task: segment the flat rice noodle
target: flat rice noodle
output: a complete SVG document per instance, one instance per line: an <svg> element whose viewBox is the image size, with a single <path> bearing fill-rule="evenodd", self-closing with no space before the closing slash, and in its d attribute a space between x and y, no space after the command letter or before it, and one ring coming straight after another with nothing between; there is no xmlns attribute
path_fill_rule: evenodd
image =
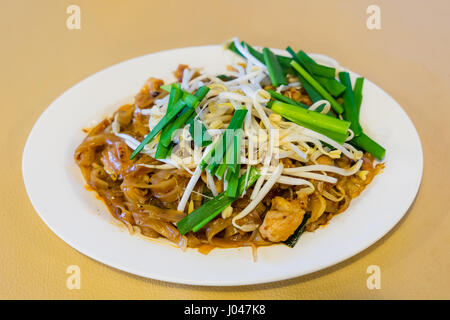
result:
<svg viewBox="0 0 450 320"><path fill-rule="evenodd" d="M152 229L148 227L140 226L141 234L144 236L151 238L159 238L160 236L161 235Z"/></svg>
<svg viewBox="0 0 450 320"><path fill-rule="evenodd" d="M187 241L186 237L182 236L176 227L170 223L165 222L150 218L143 218L143 216L133 211L133 216L137 225L147 227L152 229L161 235L177 245L184 250L186 249L187 245Z"/></svg>
<svg viewBox="0 0 450 320"><path fill-rule="evenodd" d="M309 219L309 223L311 223L317 221L324 212L325 212L327 204L325 198L318 193L319 192L315 192L311 195L310 200L310 204L311 216Z"/></svg>
<svg viewBox="0 0 450 320"><path fill-rule="evenodd" d="M213 220L207 224L205 233L206 233L207 240L211 243L214 236L224 230L232 224L231 218L224 219L219 217Z"/></svg>
<svg viewBox="0 0 450 320"><path fill-rule="evenodd" d="M186 215L185 213L177 210L171 209L165 209L152 205L143 205L142 207L142 211L146 214L147 214L149 218L158 219L162 220L166 222L170 222L175 223L179 221L185 217Z"/></svg>

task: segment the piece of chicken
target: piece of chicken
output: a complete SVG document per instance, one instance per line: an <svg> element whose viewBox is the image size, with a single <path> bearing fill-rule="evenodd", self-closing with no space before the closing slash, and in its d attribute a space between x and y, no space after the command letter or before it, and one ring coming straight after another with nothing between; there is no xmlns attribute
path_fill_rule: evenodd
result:
<svg viewBox="0 0 450 320"><path fill-rule="evenodd" d="M293 200L287 200L278 196L273 199L271 208L267 213L263 222L259 229L262 236L267 240L274 242L278 242L287 240L289 236L293 234L295 230L299 227L303 219L307 205L307 196Z"/></svg>

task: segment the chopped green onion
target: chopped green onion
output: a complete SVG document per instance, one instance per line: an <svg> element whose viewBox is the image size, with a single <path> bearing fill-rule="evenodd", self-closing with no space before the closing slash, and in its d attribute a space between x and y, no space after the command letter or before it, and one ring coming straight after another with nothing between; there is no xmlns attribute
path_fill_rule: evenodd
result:
<svg viewBox="0 0 450 320"><path fill-rule="evenodd" d="M273 103L269 103L268 106L272 111L279 114L289 120L300 125L327 136L339 143L343 144L347 137L347 132L350 125L350 122L331 117L314 111L308 110L278 101L274 101Z"/></svg>
<svg viewBox="0 0 450 320"><path fill-rule="evenodd" d="M272 82L273 86L277 87L283 84L287 85L286 77L275 55L271 50L267 48L263 48L263 53L265 64L268 70L270 78Z"/></svg>
<svg viewBox="0 0 450 320"><path fill-rule="evenodd" d="M369 137L364 133L361 133L360 136L355 137L349 142L352 144L356 147L368 152L378 159L381 160L384 158L386 150L380 145Z"/></svg>
<svg viewBox="0 0 450 320"><path fill-rule="evenodd" d="M264 64L264 59L263 54L255 49L250 45L247 43L243 41L241 42L242 46L247 48L250 54L262 63Z"/></svg>
<svg viewBox="0 0 450 320"><path fill-rule="evenodd" d="M240 160L241 150L241 146L243 138L243 131L238 129L235 132L233 144L233 151L231 155L230 156L231 159L227 158L226 161L227 159L228 168L232 170L232 171L236 171L239 167L241 159Z"/></svg>
<svg viewBox="0 0 450 320"><path fill-rule="evenodd" d="M283 102L301 107L305 109L306 109L310 108L306 105L296 101L284 95L269 89L266 91L269 92L272 98Z"/></svg>
<svg viewBox="0 0 450 320"><path fill-rule="evenodd" d="M237 54L243 58L245 59L245 58L239 51L236 47L234 43L234 41L231 41L228 47L228 49L236 54Z"/></svg>
<svg viewBox="0 0 450 320"><path fill-rule="evenodd" d="M303 66L311 75L322 77L330 79L334 79L336 71L335 68L330 67L316 63L313 59L308 56L305 52L301 50L296 53L294 51L289 45L286 49L291 55L293 59Z"/></svg>
<svg viewBox="0 0 450 320"><path fill-rule="evenodd" d="M269 89L268 92L270 93L271 97L275 99L283 102L301 107L305 109L309 109L309 106L306 105L300 102L298 102L272 90ZM313 111L320 112L321 112L324 108L326 104L324 103L318 107ZM327 115L335 117L331 110L327 113ZM318 99L321 100L321 99L322 98Z"/></svg>
<svg viewBox="0 0 450 320"><path fill-rule="evenodd" d="M311 74L313 74L313 66L315 63L308 55L307 58L306 58L300 54L300 52L297 54L289 45L286 49L287 52L291 54L291 55L294 60L295 61L301 65Z"/></svg>
<svg viewBox="0 0 450 320"><path fill-rule="evenodd" d="M279 55L276 55L276 57L279 63L283 68L285 71L293 68L290 65L291 58ZM264 63L264 58L263 54L258 51L248 44L243 41L243 45L245 45L250 53L251 54L257 59L261 62Z"/></svg>
<svg viewBox="0 0 450 320"><path fill-rule="evenodd" d="M195 109L203 99L206 95L209 90L209 88L205 86L201 86L194 95L186 95L179 89L180 93L187 103L187 106L183 108L177 118L162 130L160 138L155 156L155 159L165 159L167 152L163 149L168 149L172 142L173 135L175 131L179 129L185 125L193 114L195 115ZM169 102L167 110L170 111L170 97Z"/></svg>
<svg viewBox="0 0 450 320"><path fill-rule="evenodd" d="M351 80L348 72L339 72L339 78L341 82L347 89L344 93L344 105L343 103L344 109L343 118L351 122L350 128L353 132L355 136L359 136L362 132L362 128L359 122L359 113L355 101L355 99L352 88Z"/></svg>
<svg viewBox="0 0 450 320"><path fill-rule="evenodd" d="M223 163L219 165L215 171L214 175L221 181L227 171L227 166Z"/></svg>
<svg viewBox="0 0 450 320"><path fill-rule="evenodd" d="M193 112L195 112L193 108L189 106L185 106L180 112L177 118L167 126L166 125L167 131L163 134L162 132L159 142L159 144L163 145L163 146L167 147L171 144L173 136L176 130L177 130L184 126L189 118Z"/></svg>
<svg viewBox="0 0 450 320"><path fill-rule="evenodd" d="M211 151L213 153L210 164L207 169L212 174L216 174L217 177L221 179L226 170L226 163L224 163L224 157L225 157L230 145L232 144L235 130L228 127L223 134L219 139L218 142ZM216 167L217 164L217 169Z"/></svg>
<svg viewBox="0 0 450 320"><path fill-rule="evenodd" d="M304 69L295 61L292 61L291 64L294 69L298 71L300 75L304 77L306 81L308 81L318 92L322 97L330 102L331 106L334 110L336 112L340 115L343 111L343 108L316 80Z"/></svg>
<svg viewBox="0 0 450 320"><path fill-rule="evenodd" d="M225 178L227 181L230 181L231 178L234 173L234 171L232 170L227 170L227 172Z"/></svg>
<svg viewBox="0 0 450 320"><path fill-rule="evenodd" d="M211 175L215 175L215 174L218 169L220 165L214 162L212 162L208 167L208 171L209 171Z"/></svg>
<svg viewBox="0 0 450 320"><path fill-rule="evenodd" d="M226 160L224 160L218 167L214 174L220 181L224 177L225 173L226 172L228 167L227 164ZM227 158L232 151L233 147L229 147L226 152L225 159Z"/></svg>
<svg viewBox="0 0 450 320"><path fill-rule="evenodd" d="M160 86L160 88L168 92L170 92L172 87L173 87L173 85L168 84Z"/></svg>
<svg viewBox="0 0 450 320"><path fill-rule="evenodd" d="M358 116L359 118L359 113L362 102L362 91L364 82L364 78L360 77L358 77L355 82L354 88L353 92L354 90L355 101L358 112Z"/></svg>
<svg viewBox="0 0 450 320"><path fill-rule="evenodd" d="M193 95L185 91L183 91L183 95L182 98L186 105L190 107L194 110L200 104L201 100L195 95Z"/></svg>
<svg viewBox="0 0 450 320"><path fill-rule="evenodd" d="M228 81L234 80L236 78L234 77L225 75L221 74L222 75L217 75L217 79L218 78L223 81L227 82Z"/></svg>
<svg viewBox="0 0 450 320"><path fill-rule="evenodd" d="M346 87L334 78L329 78L315 75L315 78L324 88L328 90L332 96L337 97L341 95L346 89Z"/></svg>
<svg viewBox="0 0 450 320"><path fill-rule="evenodd" d="M161 134L160 141L159 141L155 155L155 159L165 159L167 156L169 150L168 145L165 145L161 143L162 140L164 136L168 134L169 126L167 126L162 129ZM177 84L173 86L170 86L170 92L168 104L167 108L167 112L173 109L174 104L182 97L181 84Z"/></svg>
<svg viewBox="0 0 450 320"><path fill-rule="evenodd" d="M196 114L194 113L193 113L190 120L188 120L189 126L190 124L189 130L190 134L193 139L194 143L194 145L200 147L204 147L212 143L212 137L211 137L203 123L199 120L195 118ZM200 132L200 134L197 133Z"/></svg>
<svg viewBox="0 0 450 320"><path fill-rule="evenodd" d="M155 153L155 159L166 159L167 155L168 157L169 148L161 144L158 144L157 149Z"/></svg>
<svg viewBox="0 0 450 320"><path fill-rule="evenodd" d="M294 73L290 64L291 58L283 56L277 55L276 56L276 57L279 63L282 67L285 73ZM247 43L243 41L241 43L243 47L246 47L251 55L253 56L262 63L264 63L264 59L263 54L255 49ZM243 58L245 59L245 58L236 48L234 44L234 42L231 42L228 48L231 51L239 55Z"/></svg>
<svg viewBox="0 0 450 320"><path fill-rule="evenodd" d="M197 90L197 92L200 92L198 97L187 92L183 90L180 91L183 93L181 99L177 101L171 110L168 110L164 116L151 132L147 135L138 147L133 152L130 157L131 160L135 158L138 153L165 127L169 124L182 109L187 105L190 109L194 110L199 104L209 90L210 89L206 87L202 87ZM171 90L172 87L176 87L180 84L173 84L171 85L160 86L165 90ZM171 139L171 134L175 131L171 128L168 132L170 131L169 140ZM178 117L177 125L183 124L181 120L180 121ZM166 133L163 139L168 139L167 137L168 133ZM165 146L169 146L171 144L166 142Z"/></svg>
<svg viewBox="0 0 450 320"><path fill-rule="evenodd" d="M219 166L215 172L215 176L220 180L222 179L228 167L228 172L234 172L238 168L240 161L240 149L242 138L243 131L239 129L233 130L233 140L232 144L228 145L224 160Z"/></svg>
<svg viewBox="0 0 450 320"><path fill-rule="evenodd" d="M304 231L306 224L311 215L310 213L305 213L305 214L302 221L300 225L290 237L285 241L284 242L286 245L292 248L293 248L298 241L300 237Z"/></svg>
<svg viewBox="0 0 450 320"><path fill-rule="evenodd" d="M316 89L300 74L298 74L298 77L301 84L311 99L313 103L323 99L322 97ZM301 64L301 62L299 58L295 52L289 47L285 48L292 56L295 62L296 61L298 62L297 63Z"/></svg>
<svg viewBox="0 0 450 320"><path fill-rule="evenodd" d="M186 103L186 104L191 105L195 103L198 99L198 97L186 91L182 90L181 90L183 94L182 97L183 101L187 102ZM170 85L164 85L160 86L160 88L166 91L170 92L172 87L175 87L181 85L178 83L174 83ZM198 89L199 90L204 87L207 88L206 86L203 86Z"/></svg>
<svg viewBox="0 0 450 320"><path fill-rule="evenodd" d="M238 167L231 175L231 176L228 180L227 178L228 184L226 192L227 196L230 197L235 198L237 195L239 180L240 172L240 168ZM230 169L230 168L228 170L232 171Z"/></svg>
<svg viewBox="0 0 450 320"><path fill-rule="evenodd" d="M229 168L228 163L232 161L233 154L234 150L235 137L233 137L233 145L228 146L228 147L225 154L224 160L219 166L215 173L215 175L220 181L224 176L225 172L227 172L227 168ZM229 169L229 171L232 171L232 169Z"/></svg>
<svg viewBox="0 0 450 320"><path fill-rule="evenodd" d="M172 120L173 120L178 113L179 112L184 108L186 104L183 100L179 100L174 106L173 109L166 113L166 114L158 123L155 127L144 139L140 144L133 152L130 157L130 160L134 159L139 152L141 152L144 147Z"/></svg>
<svg viewBox="0 0 450 320"><path fill-rule="evenodd" d="M223 148L226 142L230 143L232 141L226 141L226 134L227 130L234 130L241 127L248 109L240 109L236 110L224 134L218 140L215 144L211 150L202 160L200 165L204 170L212 161L213 156L215 163L219 162L223 157L227 147ZM217 148L218 153L216 156L216 149Z"/></svg>
<svg viewBox="0 0 450 320"><path fill-rule="evenodd" d="M319 64L303 51L301 50L299 51L298 51L296 55L297 55L301 63L308 66L311 70L309 70L311 73L317 76L326 77L324 78L334 79L335 77L336 72L335 68L334 68Z"/></svg>
<svg viewBox="0 0 450 320"><path fill-rule="evenodd" d="M198 88L194 95L196 97L200 100L200 102L205 98L210 89L206 86L202 86Z"/></svg>
<svg viewBox="0 0 450 320"><path fill-rule="evenodd" d="M322 96L319 93L302 75L298 74L298 77L300 82L302 86L305 90L311 99L313 103L314 103L320 100L323 100Z"/></svg>
<svg viewBox="0 0 450 320"><path fill-rule="evenodd" d="M364 78L358 78L355 83L355 93L352 89L350 77L348 72L340 72L339 77L341 81L347 88L344 94L344 108L345 110L343 114L344 119L351 121L350 129L354 132L354 138L349 142L354 146L371 154L375 157L380 160L384 158L386 150L380 145L369 137L364 133L359 122L359 113L362 100L362 90Z"/></svg>
<svg viewBox="0 0 450 320"><path fill-rule="evenodd" d="M222 192L221 194L206 202L199 208L195 210L177 223L177 227L182 236L191 230L196 232L200 229L224 210L233 203L236 198L227 196L226 192ZM248 175L247 184L246 183L246 174L242 175L239 180L238 187L238 195L240 196L246 187L247 189L253 185L259 177L258 170L252 167Z"/></svg>

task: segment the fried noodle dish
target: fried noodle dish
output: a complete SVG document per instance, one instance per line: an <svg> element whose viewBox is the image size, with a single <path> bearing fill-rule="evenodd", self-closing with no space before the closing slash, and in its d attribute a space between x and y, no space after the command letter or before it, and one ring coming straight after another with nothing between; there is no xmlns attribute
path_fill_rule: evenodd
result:
<svg viewBox="0 0 450 320"><path fill-rule="evenodd" d="M233 56L223 74L209 74L200 69L180 64L174 73L175 81L167 83L157 78L149 78L137 94L133 103L121 106L115 113L88 130L86 137L76 149L74 157L90 190L94 190L107 206L112 216L126 226L131 233L138 232L149 238L166 238L182 249L195 248L205 254L215 248L252 247L254 253L257 247L283 243L293 248L303 232L313 232L347 209L350 205L383 169L384 148L367 136L359 123L364 78L357 78L353 86L348 72L342 70L340 66L314 59L301 50L297 52L288 47L286 55L277 55L267 48L258 50L235 38L224 46Z"/></svg>

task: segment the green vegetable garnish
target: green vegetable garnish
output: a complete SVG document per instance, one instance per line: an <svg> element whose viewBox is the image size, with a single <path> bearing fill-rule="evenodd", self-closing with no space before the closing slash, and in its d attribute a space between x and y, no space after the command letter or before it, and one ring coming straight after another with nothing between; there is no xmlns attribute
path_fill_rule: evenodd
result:
<svg viewBox="0 0 450 320"><path fill-rule="evenodd" d="M361 133L359 137L355 137L349 142L352 144L356 147L360 149L364 150L368 152L378 159L381 160L384 158L386 150L380 145L369 137L364 133Z"/></svg>
<svg viewBox="0 0 450 320"><path fill-rule="evenodd" d="M222 192L221 194L203 204L203 205L181 220L176 224L179 231L183 235L190 231L196 232L200 229L224 210L234 202L236 198L227 196L226 192ZM247 186L245 186L246 174L243 174L239 179L237 193L240 196L244 191L245 187L247 189L253 185L259 177L258 170L252 167L248 175Z"/></svg>
<svg viewBox="0 0 450 320"><path fill-rule="evenodd" d="M195 109L200 103L204 98L209 90L209 88L205 86L201 86L193 96L179 89L179 95L183 97L187 102L187 106L183 108L177 118L164 128L161 134L157 149L155 156L155 159L163 159L167 156L167 152L172 142L173 135L175 131L179 129L188 123L192 115L196 116L195 115ZM169 111L173 108L169 108L170 104L170 97L167 111Z"/></svg>
<svg viewBox="0 0 450 320"><path fill-rule="evenodd" d="M293 122L312 130L320 133L332 139L340 144L343 144L348 136L347 131L350 126L350 122L334 118L314 111L306 110L297 106L288 104L278 101L274 101L267 106L274 112Z"/></svg>
<svg viewBox="0 0 450 320"><path fill-rule="evenodd" d="M355 83L355 90L352 90L350 77L348 72L341 72L339 75L340 80L347 88L344 94L344 109L343 118L352 122L350 129L353 130L355 137L349 142L354 146L371 154L375 157L380 160L384 158L386 150L380 145L369 137L364 133L359 122L359 116L362 99L362 91L364 78L358 78Z"/></svg>
<svg viewBox="0 0 450 320"><path fill-rule="evenodd" d="M240 109L236 110L224 134L220 137L211 150L202 160L200 165L203 170L208 166L212 166L213 167L221 161L229 145L233 140L229 138L233 134L235 129L241 128L247 111L246 109ZM227 133L230 129L232 131Z"/></svg>
<svg viewBox="0 0 450 320"><path fill-rule="evenodd" d="M333 110L339 114L343 113L343 107L324 89L308 72L295 61L292 61L291 64L294 69L315 89L317 90L317 91L324 99L329 101Z"/></svg>
<svg viewBox="0 0 450 320"><path fill-rule="evenodd" d="M346 89L346 87L335 79L333 78L328 78L316 75L315 78L324 88L328 90L328 91L332 96L337 97L341 95Z"/></svg>
<svg viewBox="0 0 450 320"><path fill-rule="evenodd" d="M364 82L364 78L360 77L358 77L355 82L354 89L354 94L356 106L358 110L358 118L359 116L359 112L362 102L362 91Z"/></svg>
<svg viewBox="0 0 450 320"><path fill-rule="evenodd" d="M267 48L263 48L263 50L264 62L268 70L270 78L272 82L273 86L277 87L283 84L287 85L286 77L282 69L282 68L273 52L269 49Z"/></svg>
<svg viewBox="0 0 450 320"><path fill-rule="evenodd" d="M316 63L312 58L304 52L305 51L299 50L296 55L298 58L300 63L306 67L309 72L316 76L324 77L330 79L334 79L336 71L335 68L330 67Z"/></svg>
<svg viewBox="0 0 450 320"><path fill-rule="evenodd" d="M172 110L174 105L182 96L183 95L180 84L175 84L177 85L170 86L170 92L167 110L168 111ZM167 157L169 149L169 145L165 145L161 143L161 139L166 135L167 135L167 131L169 130L169 126L167 126L162 129L161 134L160 141L159 141L155 155L155 159L164 159Z"/></svg>
<svg viewBox="0 0 450 320"><path fill-rule="evenodd" d="M228 172L234 172L239 165L240 161L240 147L241 145L243 132L240 127L232 132L233 136L232 137L232 143L228 145L223 163L220 164L215 173L216 177L221 180L228 167Z"/></svg>
<svg viewBox="0 0 450 320"><path fill-rule="evenodd" d="M343 118L351 122L350 128L353 132L355 136L359 136L362 132L362 129L359 123L359 112L355 102L354 94L352 88L350 77L348 72L339 72L339 78L342 83L347 89L344 93L344 109Z"/></svg>
<svg viewBox="0 0 450 320"><path fill-rule="evenodd" d="M204 147L212 143L212 138L208 132L204 124L199 120L195 118L196 115L194 111L193 115L191 115L191 119L186 122L190 125L189 130L190 134L194 141L194 145L200 147Z"/></svg>
<svg viewBox="0 0 450 320"><path fill-rule="evenodd" d="M130 157L131 160L135 158L142 150L165 126L169 124L172 119L174 119L177 114L185 107L186 103L182 100L178 100L178 102L174 105L173 109L166 113L166 114L158 123L155 127L144 139L140 144L133 152Z"/></svg>
<svg viewBox="0 0 450 320"><path fill-rule="evenodd" d="M293 248L298 241L300 237L304 231L306 224L311 215L310 213L305 213L305 214L302 221L300 225L295 231L284 243L290 247Z"/></svg>
<svg viewBox="0 0 450 320"><path fill-rule="evenodd" d="M217 79L218 78L221 80L227 82L225 81L230 81L236 78L234 77L233 77L221 74L222 75L217 75Z"/></svg>
<svg viewBox="0 0 450 320"><path fill-rule="evenodd" d="M288 104L295 105L301 107L305 109L306 109L310 108L306 105L296 101L284 95L269 89L269 90L266 91L269 92L272 98L284 102Z"/></svg>
<svg viewBox="0 0 450 320"><path fill-rule="evenodd" d="M240 171L240 165L235 171L230 174L230 177L227 179L228 183L227 189L226 192L227 196L230 197L235 198L237 195L238 187L239 183ZM231 172L230 167L229 169L227 169Z"/></svg>

